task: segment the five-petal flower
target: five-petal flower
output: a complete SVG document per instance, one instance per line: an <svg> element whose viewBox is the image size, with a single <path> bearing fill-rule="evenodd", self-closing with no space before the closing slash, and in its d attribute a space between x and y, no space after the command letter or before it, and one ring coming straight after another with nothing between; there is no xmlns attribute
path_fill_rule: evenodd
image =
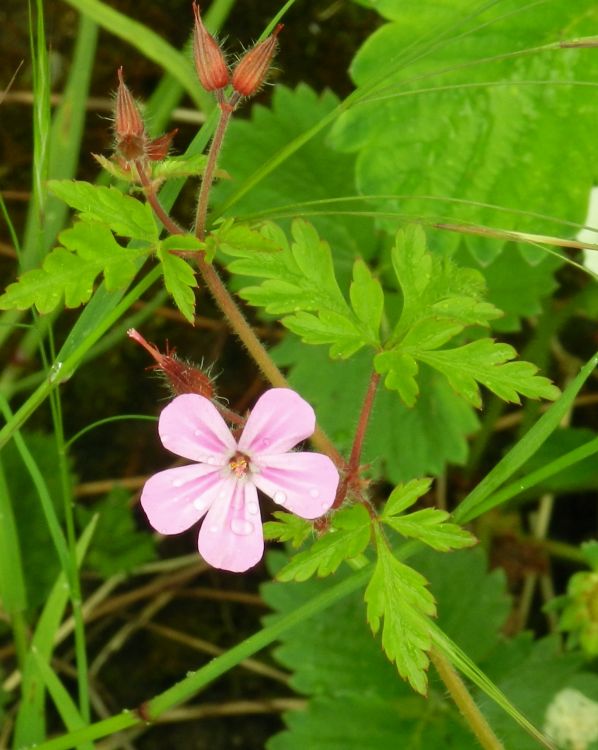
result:
<svg viewBox="0 0 598 750"><path fill-rule="evenodd" d="M293 390L274 387L262 395L248 418L238 442L233 436L214 404L203 396L192 394L179 395L162 411L159 421L159 435L164 446L172 452L197 463L160 472L147 481L142 492L141 503L153 528L163 534L175 534L185 531L206 515L199 533L198 545L201 556L212 566L240 573L255 565L262 558L264 545L257 490L261 490L286 509L304 518L314 519L329 510L334 500L339 480L339 474L331 459L321 454L306 452L290 452L297 444L311 436L315 428L315 417L312 407Z"/></svg>

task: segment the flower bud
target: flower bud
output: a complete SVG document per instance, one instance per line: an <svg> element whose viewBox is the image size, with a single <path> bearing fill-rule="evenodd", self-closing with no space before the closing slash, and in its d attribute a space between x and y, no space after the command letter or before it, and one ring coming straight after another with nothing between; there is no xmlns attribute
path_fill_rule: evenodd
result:
<svg viewBox="0 0 598 750"><path fill-rule="evenodd" d="M134 160L143 156L146 140L144 123L137 105L124 81L122 65L118 70L118 76L119 82L116 99L115 124L116 140L117 138L116 148L125 160Z"/></svg>
<svg viewBox="0 0 598 750"><path fill-rule="evenodd" d="M273 34L247 52L240 60L233 72L232 83L234 89L243 96L250 96L256 93L264 82L277 48L277 37L284 25L280 24L275 29Z"/></svg>
<svg viewBox="0 0 598 750"><path fill-rule="evenodd" d="M126 334L146 349L157 363L152 367L162 372L174 395L193 393L212 399L214 395L214 390L212 380L209 376L199 368L187 362L182 361L167 349L166 354L162 354L155 346L149 343L134 329L129 329Z"/></svg>
<svg viewBox="0 0 598 750"><path fill-rule="evenodd" d="M207 31L201 19L199 5L194 2L193 7L195 18L194 43L194 59L197 74L201 84L206 91L218 90L226 86L229 82L229 72L222 52L214 37Z"/></svg>

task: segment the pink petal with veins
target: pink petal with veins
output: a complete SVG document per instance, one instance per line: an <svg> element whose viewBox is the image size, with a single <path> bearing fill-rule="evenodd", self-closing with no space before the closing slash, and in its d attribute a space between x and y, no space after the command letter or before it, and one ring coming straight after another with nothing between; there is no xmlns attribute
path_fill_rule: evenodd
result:
<svg viewBox="0 0 598 750"><path fill-rule="evenodd" d="M213 503L200 529L198 541L199 552L204 560L214 567L235 572L243 572L257 564L262 559L264 544L261 519L256 488L251 482L242 482L232 478L223 482L217 502Z"/></svg>
<svg viewBox="0 0 598 750"><path fill-rule="evenodd" d="M286 509L304 518L310 519L319 517L329 510L334 500L339 481L338 471L329 457L315 453L299 452L273 456L261 456L254 462L260 471L253 474L253 481L258 488Z"/></svg>
<svg viewBox="0 0 598 750"><path fill-rule="evenodd" d="M192 464L192 465L165 470L154 475L144 485L141 497L141 503L151 525L158 532L164 534L175 534L185 531L205 515L208 509L218 496L221 486L227 481L221 478L221 468L203 464Z"/></svg>
<svg viewBox="0 0 598 750"><path fill-rule="evenodd" d="M247 453L253 457L258 457L263 454L267 455L284 453L313 434L315 427L315 415L311 406L293 390L284 388L274 388L267 391L260 397L248 418L239 443L239 450Z"/></svg>
<svg viewBox="0 0 598 750"><path fill-rule="evenodd" d="M215 407L208 399L196 394L182 394L164 408L159 418L159 432L162 443L169 450L179 456L203 463L220 466L224 465L229 457L236 449L236 443L224 420Z"/></svg>

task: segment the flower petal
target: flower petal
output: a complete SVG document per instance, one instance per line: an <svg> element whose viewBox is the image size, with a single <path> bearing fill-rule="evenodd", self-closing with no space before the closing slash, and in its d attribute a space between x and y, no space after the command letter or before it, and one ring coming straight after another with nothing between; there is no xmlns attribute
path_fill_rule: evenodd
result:
<svg viewBox="0 0 598 750"><path fill-rule="evenodd" d="M203 559L214 567L234 572L243 572L257 564L263 556L264 544L260 512L256 488L251 482L240 482L232 478L225 481L225 486L221 488L218 499L212 505L201 527L198 542L199 551Z"/></svg>
<svg viewBox="0 0 598 750"><path fill-rule="evenodd" d="M315 427L315 415L311 406L293 390L284 388L274 388L265 392L257 402L248 419L239 442L239 450L253 457L263 454L267 455L284 453L313 434Z"/></svg>
<svg viewBox="0 0 598 750"><path fill-rule="evenodd" d="M157 473L146 482L141 495L141 503L151 525L158 532L164 534L175 534L187 530L205 514L218 495L221 486L226 480L221 477L220 469L206 464L195 464L171 469Z"/></svg>
<svg viewBox="0 0 598 750"><path fill-rule="evenodd" d="M260 457L259 461L254 462L259 472L253 473L253 480L258 488L286 509L304 518L310 519L319 517L329 510L334 500L339 481L339 473L331 459L319 453L296 452L274 456Z"/></svg>
<svg viewBox="0 0 598 750"><path fill-rule="evenodd" d="M196 461L222 467L230 455L236 450L236 442L222 417L214 405L205 397L195 394L184 394L177 397L163 409L159 421L159 432L161 441L166 448L177 455Z"/></svg>

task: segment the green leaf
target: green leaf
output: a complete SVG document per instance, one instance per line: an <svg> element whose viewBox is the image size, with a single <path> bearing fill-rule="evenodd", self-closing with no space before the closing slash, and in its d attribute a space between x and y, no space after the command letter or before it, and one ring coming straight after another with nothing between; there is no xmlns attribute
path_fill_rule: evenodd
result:
<svg viewBox="0 0 598 750"><path fill-rule="evenodd" d="M597 79L598 63L592 49L557 49L558 42L595 33L598 15L594 0L523 3L516 0L472 6L470 0L409 2L387 0L371 5L388 20L367 39L351 64L352 79L366 92L369 80L376 79L381 83L358 104L338 117L330 138L337 148L358 155L356 173L358 188L363 195L398 196L385 206L402 214L445 222L453 221L527 231L573 236L576 228L547 220L546 216L583 224L586 215L588 194L594 182L595 142L593 128L598 108L595 97L588 95L588 85ZM450 252L463 242L484 263L498 256L505 242L444 232L437 239ZM512 54L544 44L553 44L555 49L534 54ZM534 261L544 258L544 251L526 246L526 255ZM567 153L567 175L562 174L562 155Z"/></svg>
<svg viewBox="0 0 598 750"><path fill-rule="evenodd" d="M387 500L381 518L385 519L401 513L405 510L413 505L416 501L430 490L432 480L427 478L413 480L405 484L402 484L394 488Z"/></svg>
<svg viewBox="0 0 598 750"><path fill-rule="evenodd" d="M262 307L269 313L283 316L281 322L305 341L314 344L331 344L331 355L337 357L348 357L365 345L377 343L383 300L381 288L363 265L356 266L355 298L363 320L354 314L346 303L337 282L330 247L320 239L314 227L303 220L295 220L292 225L293 244L289 245L283 232L276 225L266 224L260 230L266 241L261 243L250 231L248 245L240 241L249 230L237 228L238 237L233 237L233 242L227 240L233 229L227 229L218 245L224 253L237 259L228 264L229 270L233 273L264 279L260 286L247 286L241 289L240 296L256 306ZM366 311L368 303L372 307Z"/></svg>
<svg viewBox="0 0 598 750"><path fill-rule="evenodd" d="M216 212L219 213L219 205L233 195L255 172L296 138L302 138L304 142L300 148L263 179L252 186L234 205L234 214L241 217L268 209L268 215L280 207L324 199L357 195L354 184L354 156L340 153L331 148L325 130L306 140L303 135L338 106L339 100L329 89L319 94L303 83L293 90L279 84L274 89L270 109L254 104L249 119L233 118L228 130L219 163L233 178L217 182L212 191ZM343 285L349 282L355 256L369 257L375 248L371 219L352 215L350 210L340 215L325 215L311 217L319 234L327 240L333 249L336 267ZM294 216L304 212L299 208L285 213Z"/></svg>
<svg viewBox="0 0 598 750"><path fill-rule="evenodd" d="M301 546L313 532L313 527L310 522L294 514L287 513L283 511L276 511L272 514L278 521L270 521L263 524L264 539L269 540L275 540L281 542L290 542L292 547L297 548Z"/></svg>
<svg viewBox="0 0 598 750"><path fill-rule="evenodd" d="M382 476L394 484L427 474L436 476L445 470L447 464L464 464L468 453L467 436L476 430L478 423L473 409L451 389L445 378L423 364L420 373L421 395L413 409L406 407L392 390L378 389L362 456L363 463L370 464L370 473L376 477ZM288 336L283 343L270 350L278 364L288 369L288 382L314 406L319 422L339 449L348 453L351 449L359 406L362 402L372 371L372 357L364 350L345 362L331 361L325 350L303 344L294 337Z"/></svg>
<svg viewBox="0 0 598 750"><path fill-rule="evenodd" d="M0 309L25 309L35 306L40 313L48 313L58 306L64 296L65 307L76 307L87 302L91 297L97 276L103 273L108 291L126 288L137 273L140 258L147 254L147 250L142 248L125 248L117 243L108 227L102 224L81 221L60 233L59 238L64 247L55 248L45 259L41 269L34 269L23 274L18 281L10 285L0 299Z"/></svg>
<svg viewBox="0 0 598 750"><path fill-rule="evenodd" d="M190 157L182 156L170 157L153 164L152 178L156 179L168 179L200 175L203 174L207 160L207 154L196 154Z"/></svg>
<svg viewBox="0 0 598 750"><path fill-rule="evenodd" d="M480 382L505 401L520 403L519 393L531 398L543 398L554 400L560 396L560 390L545 377L536 375L538 367L528 362L508 362L517 354L510 345L498 343L491 339L482 339L451 350L429 351L417 351L417 357L444 374L453 388L475 407L481 407L481 398L476 381Z"/></svg>
<svg viewBox="0 0 598 750"><path fill-rule="evenodd" d="M469 547L477 543L476 538L470 533L456 524L447 521L449 513L445 511L433 508L427 508L401 517L382 517L383 522L403 536L416 539L441 552Z"/></svg>
<svg viewBox="0 0 598 750"><path fill-rule="evenodd" d="M48 186L53 193L78 211L83 219L107 224L117 235L148 241L152 243L158 240L158 231L150 206L122 193L114 187L97 186L82 181L60 180L51 180Z"/></svg>
<svg viewBox="0 0 598 750"><path fill-rule="evenodd" d="M427 691L427 668L430 662L426 653L432 646L427 618L436 612L433 596L427 588L426 579L414 570L397 560L377 533L378 558L374 573L365 592L365 601L367 605L367 618L374 635L378 633L383 619L382 646L388 658L395 663L400 675L409 682L415 691L424 695Z"/></svg>
<svg viewBox="0 0 598 750"><path fill-rule="evenodd" d="M357 317L363 324L370 337L370 343L377 346L380 342L379 332L384 306L384 296L382 288L378 280L374 278L370 270L363 260L359 259L355 262L353 269L353 281L350 288L350 298L352 307Z"/></svg>
<svg viewBox="0 0 598 750"><path fill-rule="evenodd" d="M330 528L313 544L311 548L294 556L288 564L278 573L277 578L282 581L304 581L316 574L321 577L325 577L336 571L343 561L359 556L365 550L369 543L371 534L371 520L368 512L363 505L357 504L344 509L340 510L332 516Z"/></svg>
<svg viewBox="0 0 598 750"><path fill-rule="evenodd" d="M172 253L161 243L158 248L157 256L160 261L166 289L172 296L178 309L190 323L194 324L195 306L195 297L194 290L197 285L195 273L190 265L182 258Z"/></svg>

